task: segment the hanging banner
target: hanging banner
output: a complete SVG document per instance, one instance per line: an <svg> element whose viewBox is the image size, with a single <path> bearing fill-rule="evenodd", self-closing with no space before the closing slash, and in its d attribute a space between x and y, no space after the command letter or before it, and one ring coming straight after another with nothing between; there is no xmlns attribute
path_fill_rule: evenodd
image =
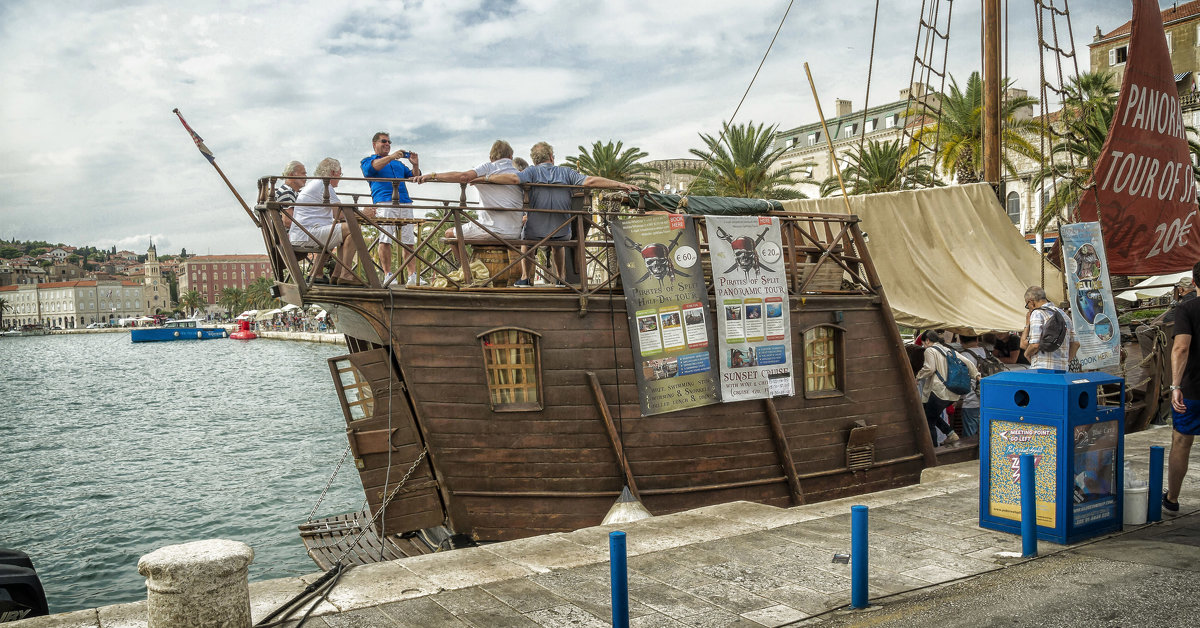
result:
<svg viewBox="0 0 1200 628"><path fill-rule="evenodd" d="M624 291L642 415L646 416L712 404L720 401L715 342L708 313L708 299L699 253L697 234L693 220L683 215L633 217L612 222L613 237Z"/></svg>
<svg viewBox="0 0 1200 628"><path fill-rule="evenodd" d="M1100 224L1096 222L1062 224L1060 234L1067 273L1068 297L1073 328L1080 346L1076 356L1082 369L1087 371L1119 366L1120 334L1111 288Z"/></svg>
<svg viewBox="0 0 1200 628"><path fill-rule="evenodd" d="M771 217L745 216L708 216L707 221L717 317L722 400L726 402L794 395L791 352L789 303L779 223Z"/></svg>
<svg viewBox="0 0 1200 628"><path fill-rule="evenodd" d="M1085 189L1079 202L1080 220L1101 222L1107 247L1109 271L1117 275L1160 275L1188 270L1200 256L1200 235L1197 231L1197 195L1183 118L1158 0L1134 0L1127 61L1112 126L1093 170L1092 185Z"/></svg>

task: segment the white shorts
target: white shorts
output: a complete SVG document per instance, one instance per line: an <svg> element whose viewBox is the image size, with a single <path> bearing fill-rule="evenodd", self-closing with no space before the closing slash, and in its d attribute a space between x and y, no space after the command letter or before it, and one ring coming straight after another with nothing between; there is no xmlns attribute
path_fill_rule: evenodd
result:
<svg viewBox="0 0 1200 628"><path fill-rule="evenodd" d="M291 240L293 246L316 246L320 245L335 246L340 245L345 235L344 223L336 223L332 224L315 226L306 228L317 240L309 239L302 231L299 238L295 238ZM332 235L336 227L337 232L336 235Z"/></svg>
<svg viewBox="0 0 1200 628"><path fill-rule="evenodd" d="M410 205L408 206L402 205L398 207L390 203L377 204L376 209L376 217L381 218L406 218L410 219L414 217L413 211ZM416 243L415 228L414 224L401 225L401 230L400 241L405 244L412 245ZM380 228L387 233L394 236L396 232L396 227L392 225L385 225ZM384 244L391 244L390 240L385 240Z"/></svg>

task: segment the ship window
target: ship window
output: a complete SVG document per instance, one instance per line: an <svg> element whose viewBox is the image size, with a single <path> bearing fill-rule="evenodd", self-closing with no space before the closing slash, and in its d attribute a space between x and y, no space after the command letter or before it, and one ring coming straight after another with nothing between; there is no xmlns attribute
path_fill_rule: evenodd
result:
<svg viewBox="0 0 1200 628"><path fill-rule="evenodd" d="M338 387L342 391L351 420L357 420L371 417L374 413L374 401L372 391L369 383L359 370L352 365L349 358L334 360Z"/></svg>
<svg viewBox="0 0 1200 628"><path fill-rule="evenodd" d="M532 331L519 328L501 328L482 333L478 337L481 343L491 406L494 412L527 411L537 411L542 409L540 367L540 335Z"/></svg>
<svg viewBox="0 0 1200 628"><path fill-rule="evenodd" d="M832 325L819 325L803 331L804 392L806 398L818 398L844 395L843 375L844 369L843 329Z"/></svg>

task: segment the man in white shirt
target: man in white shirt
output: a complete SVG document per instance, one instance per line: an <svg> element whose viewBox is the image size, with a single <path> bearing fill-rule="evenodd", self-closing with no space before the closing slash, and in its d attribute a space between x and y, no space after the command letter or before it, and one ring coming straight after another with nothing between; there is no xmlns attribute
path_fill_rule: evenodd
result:
<svg viewBox="0 0 1200 628"><path fill-rule="evenodd" d="M482 183L474 185L480 196L482 208L479 212L478 223L470 222L462 225L463 236L467 239L492 239L494 235L502 239L520 239L522 220L523 194L520 187ZM487 178L494 174L520 174L513 161L513 149L507 141L497 140L491 147L488 161L466 171L435 172L417 177L417 183L432 181L467 183L480 178ZM455 230L451 228L445 232L445 238L456 238ZM502 211L509 208L516 211Z"/></svg>
<svg viewBox="0 0 1200 628"><path fill-rule="evenodd" d="M1029 360L1031 369L1050 369L1064 371L1069 370L1070 361L1074 360L1079 347L1070 318L1064 311L1050 303L1043 288L1039 286L1031 286L1025 293L1025 306L1028 311L1026 328L1022 331L1020 346ZM1056 314L1061 317L1066 327L1067 334L1058 348L1052 352L1042 351L1041 345L1043 334L1047 321Z"/></svg>

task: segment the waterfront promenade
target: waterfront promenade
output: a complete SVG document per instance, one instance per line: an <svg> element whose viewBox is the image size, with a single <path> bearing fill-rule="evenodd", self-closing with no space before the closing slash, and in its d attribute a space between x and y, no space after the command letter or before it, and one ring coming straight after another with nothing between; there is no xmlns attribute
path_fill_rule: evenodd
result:
<svg viewBox="0 0 1200 628"><path fill-rule="evenodd" d="M781 626L801 622L877 623L915 594L938 599L942 586L974 578L1017 578L1021 570L1038 566L1020 558L1021 538L978 527L978 462L927 469L918 485L846 499L784 509L744 502L713 506L618 526L602 526L351 569L306 625L319 627L498 626L602 626L610 624L608 532L619 528L628 534L630 611L633 626ZM1184 514L1069 547L1040 542L1041 556L1070 557L1086 553L1130 561L1159 559L1144 577L1168 579L1175 572L1200 569L1199 474L1193 473L1184 486ZM833 554L850 552L850 506L857 504L870 506L870 589L874 611L849 611L850 567L832 561ZM145 602L87 610L17 623L22 628L136 628L145 625ZM252 609L256 622L321 574L261 582L250 584ZM1145 478L1150 445L1169 445L1170 429L1156 428L1126 437L1126 456L1135 472ZM1062 597L1070 582L1042 588L1050 603ZM1200 454L1193 450L1193 469L1200 469ZM1005 625L1034 624L1008 621Z"/></svg>
<svg viewBox="0 0 1200 628"><path fill-rule="evenodd" d="M340 333L265 330L254 332L262 339L302 341L345 345L345 336ZM77 329L53 331L49 334L67 334L120 333L128 334L131 328L104 328L100 329ZM222 327L231 332L237 330L237 324L217 323L213 326Z"/></svg>

